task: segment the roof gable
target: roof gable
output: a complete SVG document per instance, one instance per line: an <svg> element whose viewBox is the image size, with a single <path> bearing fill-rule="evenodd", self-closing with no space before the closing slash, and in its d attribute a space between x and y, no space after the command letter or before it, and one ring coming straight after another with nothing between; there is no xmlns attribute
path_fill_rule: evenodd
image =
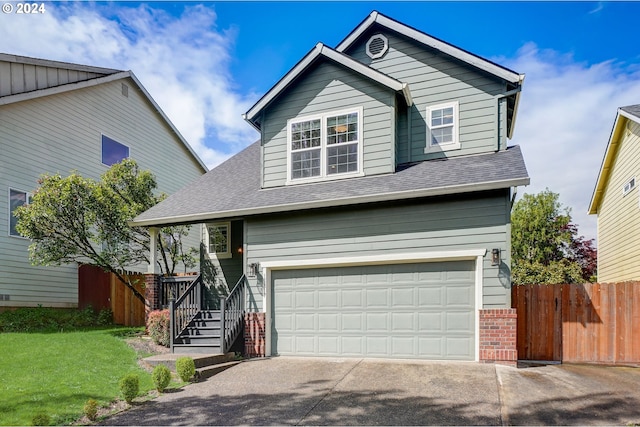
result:
<svg viewBox="0 0 640 427"><path fill-rule="evenodd" d="M319 61L328 60L333 62L374 81L394 91L401 93L407 105L412 105L412 99L408 84L399 81L385 74L328 47L321 43L319 43L301 60L275 85L242 117L258 130L260 130L260 124L257 119L260 112L272 102L315 64Z"/></svg>
<svg viewBox="0 0 640 427"><path fill-rule="evenodd" d="M437 50L472 66L496 76L506 81L515 84L521 84L525 76L471 53L392 19L374 10L368 17L345 38L335 49L339 52L345 52L356 43L362 35L375 25L379 25L399 33L433 49Z"/></svg>
<svg viewBox="0 0 640 427"><path fill-rule="evenodd" d="M588 211L589 214L596 214L602 200L607 184L617 153L624 138L623 131L628 119L640 124L640 104L618 108L613 127L610 136L592 196Z"/></svg>

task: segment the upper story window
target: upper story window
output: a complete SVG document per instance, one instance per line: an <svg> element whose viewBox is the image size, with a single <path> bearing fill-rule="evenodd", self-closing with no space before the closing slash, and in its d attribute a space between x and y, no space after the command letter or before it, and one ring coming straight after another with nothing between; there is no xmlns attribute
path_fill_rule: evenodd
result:
<svg viewBox="0 0 640 427"><path fill-rule="evenodd" d="M208 224L206 228L208 253L219 258L231 258L230 239L230 222L224 222L222 223Z"/></svg>
<svg viewBox="0 0 640 427"><path fill-rule="evenodd" d="M442 151L460 148L459 135L459 129L458 102L453 102L427 107L426 113L428 142L425 152Z"/></svg>
<svg viewBox="0 0 640 427"><path fill-rule="evenodd" d="M102 134L102 163L108 166L118 163L124 159L129 157L129 147L126 146Z"/></svg>
<svg viewBox="0 0 640 427"><path fill-rule="evenodd" d="M288 121L288 183L313 181L336 178L345 176L362 175L362 107L352 110L340 111L293 119Z"/></svg>
<svg viewBox="0 0 640 427"><path fill-rule="evenodd" d="M15 212L17 208L31 202L31 194L23 191L13 189L9 188L9 236L23 237L17 230L16 227L18 222L18 218L14 216L14 212Z"/></svg>

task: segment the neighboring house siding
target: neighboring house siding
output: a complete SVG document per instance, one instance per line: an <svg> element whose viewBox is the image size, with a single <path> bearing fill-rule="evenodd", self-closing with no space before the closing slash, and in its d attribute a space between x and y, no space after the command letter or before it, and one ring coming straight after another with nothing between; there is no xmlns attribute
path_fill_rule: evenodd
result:
<svg viewBox="0 0 640 427"><path fill-rule="evenodd" d="M640 264L638 260L640 253L640 197L639 189L640 183L640 124L628 120L627 128L623 130L622 141L613 161L611 170L598 211L598 281L603 283L640 279ZM623 187L630 179L635 177L635 188L623 196Z"/></svg>
<svg viewBox="0 0 640 427"><path fill-rule="evenodd" d="M96 179L109 168L101 163L101 134L130 147L130 157L136 160L142 169L150 169L156 175L159 191L171 194L203 173L201 168L142 94L137 91L132 81L121 80L92 87L0 106L0 150L3 154L0 158L0 294L10 295L10 301L0 301L0 305L9 306L47 305L54 306L73 306L77 304L77 267L73 265L53 268L32 267L28 260L28 240L8 236L8 188L32 192L37 186L37 178L44 173L67 175L74 169L84 176ZM187 242L188 246L197 245L200 225ZM122 93L123 82L129 87L127 98ZM146 271L147 266L139 266L137 270Z"/></svg>
<svg viewBox="0 0 640 427"><path fill-rule="evenodd" d="M262 125L263 133L263 187L284 186L287 178L287 120L297 117L358 107L363 107L363 146L364 174L369 175L394 172L393 153L395 148L394 115L395 93L340 66L328 63L322 63L307 74L294 88L283 95L277 103L267 108Z"/></svg>
<svg viewBox="0 0 640 427"><path fill-rule="evenodd" d="M273 260L277 261L388 254L487 248L487 254L484 259L483 308L502 308L510 306L509 257L508 249L509 229L509 190L488 193L483 193L425 200L412 203L396 202L392 205L346 209L331 209L301 214L277 215L261 218L247 219L247 233L246 240L249 256L248 263L259 263ZM250 305L258 310L265 310L262 306L263 284L260 280L252 279ZM502 268L491 266L491 248L500 248L502 254Z"/></svg>
<svg viewBox="0 0 640 427"><path fill-rule="evenodd" d="M506 103L503 102L499 113L498 100L494 97L506 91L506 83L441 54L429 50L411 40L388 31L382 33L388 38L389 50L382 58L373 60L365 53L365 45L371 35L379 32L371 31L362 37L360 42L346 53L356 59L396 79L409 84L414 104L411 109L411 125L408 131L410 138L402 140L398 145L398 163L427 160L432 158L474 154L495 150L506 148ZM427 107L455 100L459 101L461 149L456 150L425 153L427 141L426 114ZM503 132L498 133L498 125Z"/></svg>
<svg viewBox="0 0 640 427"><path fill-rule="evenodd" d="M91 79L105 75L91 72L79 71L53 67L39 66L30 64L14 63L0 61L0 96L4 96L33 91Z"/></svg>

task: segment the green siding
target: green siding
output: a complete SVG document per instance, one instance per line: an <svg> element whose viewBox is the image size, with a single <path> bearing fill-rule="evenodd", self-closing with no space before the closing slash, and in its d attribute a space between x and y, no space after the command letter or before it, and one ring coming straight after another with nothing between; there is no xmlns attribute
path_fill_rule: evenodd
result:
<svg viewBox="0 0 640 427"><path fill-rule="evenodd" d="M467 195L461 195L455 198L435 198L413 203L398 202L391 205L364 208L332 209L300 214L277 215L247 220L247 233L248 263L276 260L326 258L448 250L457 250L487 248L484 264L484 287L483 304L485 308L502 308L510 306L508 240L509 190L497 192ZM503 254L503 264L500 268L491 266L490 252L494 248L500 248ZM254 304L261 310L262 281L253 279Z"/></svg>
<svg viewBox="0 0 640 427"><path fill-rule="evenodd" d="M9 296L9 301L0 301L1 306L75 306L77 302L77 267L73 265L58 267L35 267L30 265L28 258L28 240L8 236L8 188L32 192L37 186L37 180L42 173L68 175L73 169L87 177L97 179L108 168L101 163L101 135L104 134L130 147L130 156L136 160L143 169L151 169L156 176L159 190L169 195L204 173L199 165L143 95L129 79L112 82L50 96L0 106L0 214L0 294ZM200 233L198 224L186 242L186 246L197 246ZM122 96L122 82L129 86L128 97ZM135 270L146 272L147 266L137 266Z"/></svg>
<svg viewBox="0 0 640 427"><path fill-rule="evenodd" d="M322 63L310 71L288 91L283 94L272 106L267 107L262 124L263 156L263 187L285 186L287 166L287 120L302 116L358 107L363 107L363 126L364 174L369 175L387 173L394 171L393 154L395 141L392 123L394 119L394 94L390 90L332 63Z"/></svg>
<svg viewBox="0 0 640 427"><path fill-rule="evenodd" d="M379 31L373 30L363 35L360 41L345 53L362 62L396 79L409 84L414 103L411 114L411 140L401 134L398 144L398 163L426 160L444 156L448 157L480 153L497 150L500 137L500 149L506 149L506 131L498 135L498 130L505 129L504 117L506 102L498 108L496 96L506 91L506 83L481 71L473 69L469 66L445 55L440 54L409 39L390 31L381 32L389 39L389 51L381 58L373 60L366 55L365 46L370 36ZM460 128L461 149L448 151L425 153L426 143L426 107L433 105L459 100Z"/></svg>

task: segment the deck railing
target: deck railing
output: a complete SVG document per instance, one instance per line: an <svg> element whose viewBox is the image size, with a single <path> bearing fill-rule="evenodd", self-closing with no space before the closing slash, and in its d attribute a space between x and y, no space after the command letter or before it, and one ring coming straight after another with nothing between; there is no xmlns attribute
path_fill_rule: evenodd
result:
<svg viewBox="0 0 640 427"><path fill-rule="evenodd" d="M197 275L195 279L191 276L167 278L179 283L191 281L177 299L172 298L176 294L172 294L169 302L170 324L170 336L171 348L172 352L174 342L184 330L192 319L202 310L203 294L203 286L202 275Z"/></svg>
<svg viewBox="0 0 640 427"><path fill-rule="evenodd" d="M222 346L221 350L225 354L233 344L237 337L243 331L244 323L246 290L248 283L246 276L244 274L227 297L220 297L221 315L221 322L223 334L221 341Z"/></svg>

